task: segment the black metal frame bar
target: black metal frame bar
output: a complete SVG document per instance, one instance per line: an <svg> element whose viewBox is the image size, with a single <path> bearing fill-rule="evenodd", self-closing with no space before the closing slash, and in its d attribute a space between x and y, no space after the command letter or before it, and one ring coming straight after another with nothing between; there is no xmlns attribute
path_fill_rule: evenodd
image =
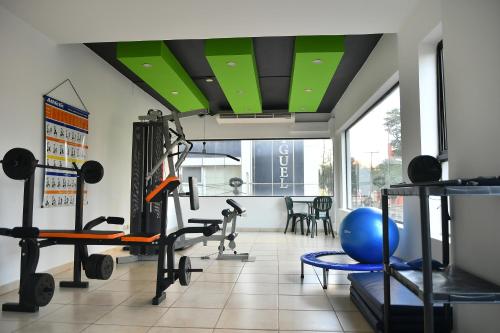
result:
<svg viewBox="0 0 500 333"><path fill-rule="evenodd" d="M436 51L436 66L437 88L437 108L438 130L438 159L441 161L447 161L448 159L447 127L446 118L445 90L444 74L443 51L443 41L441 41L437 44Z"/></svg>
<svg viewBox="0 0 500 333"><path fill-rule="evenodd" d="M434 317L433 294L432 269L432 257L430 227L429 204L429 196L439 194L441 201L442 254L443 260L443 265L447 267L450 263L449 224L450 219L447 193L450 187L444 187L447 183L443 181L443 186L417 186L409 184L407 187L400 186L392 187L389 189L382 189L383 246L384 282L384 333L390 333L391 304L390 278L394 273L390 265L389 258L389 234L388 225L389 195L395 195L414 196L418 194L420 205L421 236L423 261L422 266L424 287L422 296L424 307L424 332L429 333L434 333ZM444 308L447 328L449 332L452 326L451 321L451 304L444 304ZM467 186L470 191L488 192L493 187L475 186ZM467 191L462 188L466 187L462 186L461 192L458 188L456 194L467 194Z"/></svg>
<svg viewBox="0 0 500 333"><path fill-rule="evenodd" d="M29 312L34 312L38 311L38 306L29 302L23 288L29 276L35 273L39 258L39 250L36 239L30 238L22 238L19 243L21 251L19 301L16 303L6 303L2 305L2 311ZM28 179L24 180L23 207L22 226L26 228L31 228L33 223L33 213L34 191L35 176L33 172Z"/></svg>

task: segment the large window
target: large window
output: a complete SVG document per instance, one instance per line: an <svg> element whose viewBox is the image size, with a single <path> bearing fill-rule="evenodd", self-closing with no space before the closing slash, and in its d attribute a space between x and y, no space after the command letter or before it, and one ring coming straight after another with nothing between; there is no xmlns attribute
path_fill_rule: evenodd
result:
<svg viewBox="0 0 500 333"><path fill-rule="evenodd" d="M393 184L402 182L401 138L400 103L399 87L395 86L369 109L364 115L346 131L347 177L348 208L369 207L381 207L381 199L380 190ZM402 221L403 198L399 197L390 198L391 216L397 220Z"/></svg>
<svg viewBox="0 0 500 333"><path fill-rule="evenodd" d="M207 196L304 196L333 195L333 145L330 139L298 139L293 140L234 140L195 142L193 150L194 154L188 155L180 171L181 178L185 184L190 176L195 176L198 181L199 195ZM223 156L227 154L237 157L239 161Z"/></svg>

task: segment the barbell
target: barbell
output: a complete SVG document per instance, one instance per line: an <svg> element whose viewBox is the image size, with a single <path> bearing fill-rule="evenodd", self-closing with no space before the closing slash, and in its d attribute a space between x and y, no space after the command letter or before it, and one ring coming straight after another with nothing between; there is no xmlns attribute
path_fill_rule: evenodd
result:
<svg viewBox="0 0 500 333"><path fill-rule="evenodd" d="M6 153L1 161L3 170L8 177L17 180L26 180L32 175L37 167L41 168L76 172L83 178L85 182L92 184L98 183L103 178L104 170L102 166L99 162L91 160L84 162L79 170L75 163L73 168L53 166L41 164L38 164L38 160L34 156L32 152L24 148L13 148Z"/></svg>

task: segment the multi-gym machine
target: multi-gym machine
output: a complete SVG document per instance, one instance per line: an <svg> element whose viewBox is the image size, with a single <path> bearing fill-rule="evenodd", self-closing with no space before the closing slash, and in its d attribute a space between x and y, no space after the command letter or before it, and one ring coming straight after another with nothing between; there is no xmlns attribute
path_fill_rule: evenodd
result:
<svg viewBox="0 0 500 333"><path fill-rule="evenodd" d="M140 233L156 233L161 215L161 206L145 202L145 194L160 183L164 175L177 176L182 164L194 145L185 136L180 120L184 117L195 116L205 116L209 113L205 110L181 113L175 112L165 115L159 110L149 110L147 115L139 117L139 122L134 122L133 127L132 157L131 206L130 224L131 232ZM233 200L226 201L234 210L226 209L222 211L223 219L189 219L187 223L196 223L205 225L220 224L222 232L209 237L203 236L192 238L180 237L176 240L175 248L180 249L188 247L200 242L207 246L207 241L215 241L219 242L217 259L222 260L232 259L246 261L255 260L246 253L237 253L235 240L237 236L236 227L236 218L246 212ZM140 245L129 247L130 256L117 258L117 263L126 263L141 260L155 260L158 253L158 247ZM184 223L180 201L180 197L187 193L180 193L177 189L172 193L178 230L184 228ZM189 191L197 191L196 180L190 179L189 184ZM223 253L226 249L225 242L234 253ZM199 206L191 204L191 210L197 210Z"/></svg>

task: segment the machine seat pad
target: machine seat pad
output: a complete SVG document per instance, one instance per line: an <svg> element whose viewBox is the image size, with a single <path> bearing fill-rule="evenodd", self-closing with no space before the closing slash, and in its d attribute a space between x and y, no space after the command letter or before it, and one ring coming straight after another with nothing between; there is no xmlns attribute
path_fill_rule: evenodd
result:
<svg viewBox="0 0 500 333"><path fill-rule="evenodd" d="M188 223L193 223L210 224L222 224L223 222L223 220L217 219L211 219L195 218L191 218L193 219L188 219Z"/></svg>
<svg viewBox="0 0 500 333"><path fill-rule="evenodd" d="M158 233L154 234L150 233L138 233L136 234L129 234L122 237L121 236L121 241L126 242L132 242L147 243L151 243L159 239L160 238L160 234Z"/></svg>
<svg viewBox="0 0 500 333"><path fill-rule="evenodd" d="M39 238L50 238L79 239L92 239L105 240L116 239L124 236L124 232L119 231L87 230L78 231L72 230L40 230L39 234Z"/></svg>

